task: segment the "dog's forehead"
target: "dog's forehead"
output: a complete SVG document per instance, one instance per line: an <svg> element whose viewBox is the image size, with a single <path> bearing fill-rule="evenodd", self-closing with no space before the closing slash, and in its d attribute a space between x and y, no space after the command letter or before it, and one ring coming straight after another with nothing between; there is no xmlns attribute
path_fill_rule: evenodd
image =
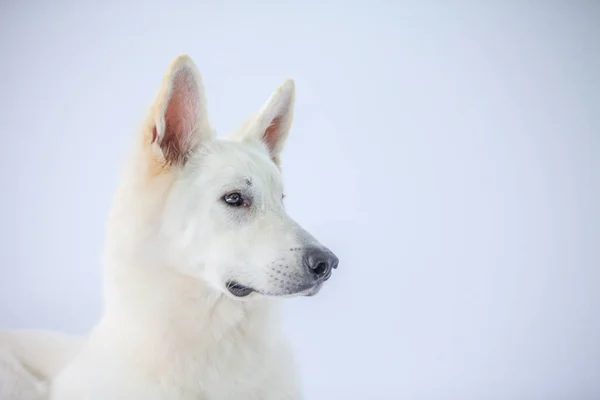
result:
<svg viewBox="0 0 600 400"><path fill-rule="evenodd" d="M244 180L250 186L264 189L282 185L282 181L281 174L278 168L271 159L266 147L262 143L248 142L241 142L225 140L217 140L209 147L207 147L203 153L201 163L204 169L210 170L224 179Z"/></svg>

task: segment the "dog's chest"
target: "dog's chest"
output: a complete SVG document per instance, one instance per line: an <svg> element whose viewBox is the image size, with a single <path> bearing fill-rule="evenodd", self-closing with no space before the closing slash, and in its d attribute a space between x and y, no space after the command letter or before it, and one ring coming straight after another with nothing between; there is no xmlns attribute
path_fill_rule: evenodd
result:
<svg viewBox="0 0 600 400"><path fill-rule="evenodd" d="M193 400L286 399L299 399L296 377L286 364L276 359L253 359L249 358L238 362L231 360L189 364L185 361L179 365L166 365L144 376L139 374L140 370L130 375L131 370L98 382L101 387L108 389L107 395L102 398L137 400ZM91 392L98 393L104 390L99 388ZM126 380L122 378L129 376Z"/></svg>
<svg viewBox="0 0 600 400"><path fill-rule="evenodd" d="M85 399L144 400L220 400L259 399L263 400L300 399L299 383L289 349L286 343L282 341L249 340L237 337L233 340L224 340L206 345L206 341L202 341L202 345L189 346L185 349L175 345L170 351L168 344L163 344L158 351L142 353L118 350L118 346L99 352L92 350L86 364L90 367L91 377L86 392L91 395Z"/></svg>

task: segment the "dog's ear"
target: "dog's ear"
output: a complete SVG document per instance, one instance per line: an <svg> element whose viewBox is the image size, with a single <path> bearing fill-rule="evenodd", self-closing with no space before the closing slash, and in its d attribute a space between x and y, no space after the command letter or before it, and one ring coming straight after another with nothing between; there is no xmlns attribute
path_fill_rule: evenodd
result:
<svg viewBox="0 0 600 400"><path fill-rule="evenodd" d="M208 118L206 103L202 78L196 66L189 56L181 55L172 62L163 80L161 88L153 108L152 119L152 131L151 140L155 150L166 164L184 164L189 155L202 141L210 139L213 135Z"/></svg>
<svg viewBox="0 0 600 400"><path fill-rule="evenodd" d="M256 120L256 124L250 133L253 139L259 139L266 145L274 162L278 165L280 164L280 155L283 149L288 136L293 117L293 113L295 97L295 85L293 80L288 79L275 91L261 108L258 113Z"/></svg>

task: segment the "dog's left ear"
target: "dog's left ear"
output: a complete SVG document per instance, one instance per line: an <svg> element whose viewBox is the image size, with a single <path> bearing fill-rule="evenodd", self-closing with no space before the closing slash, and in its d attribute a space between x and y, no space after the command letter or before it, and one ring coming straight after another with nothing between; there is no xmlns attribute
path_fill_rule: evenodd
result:
<svg viewBox="0 0 600 400"><path fill-rule="evenodd" d="M295 97L295 85L293 80L288 79L275 91L261 108L258 113L255 126L250 133L253 139L261 140L267 147L274 162L279 166L280 164L280 155L284 147L292 122Z"/></svg>

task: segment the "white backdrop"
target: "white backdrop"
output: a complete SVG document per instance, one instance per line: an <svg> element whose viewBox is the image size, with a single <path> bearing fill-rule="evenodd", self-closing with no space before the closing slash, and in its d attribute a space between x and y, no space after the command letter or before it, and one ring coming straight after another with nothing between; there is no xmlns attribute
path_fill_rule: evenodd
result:
<svg viewBox="0 0 600 400"><path fill-rule="evenodd" d="M221 133L227 132L258 107L285 77L296 78L298 100L295 121L283 158L288 208L292 216L338 254L342 266L318 297L287 301L286 323L302 366L308 399L600 399L600 2L432 2L273 2L139 2L109 6L3 2L0 6L0 172L2 192L0 214L0 327L42 327L83 334L91 328L101 310L99 262L105 217L128 146L172 58L182 51L192 55L205 78L212 123Z"/></svg>

